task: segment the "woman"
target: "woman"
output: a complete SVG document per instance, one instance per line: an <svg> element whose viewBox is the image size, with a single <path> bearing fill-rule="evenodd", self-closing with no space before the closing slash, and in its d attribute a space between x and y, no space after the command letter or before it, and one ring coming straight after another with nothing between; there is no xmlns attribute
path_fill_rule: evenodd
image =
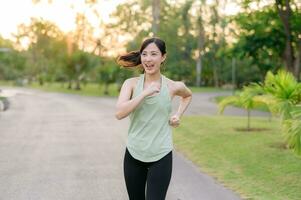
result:
<svg viewBox="0 0 301 200"><path fill-rule="evenodd" d="M126 68L142 67L144 73L137 77L128 79L124 82L120 92L116 108L116 118L120 120L130 115L130 126L128 132L128 137L127 146L124 159L124 175L127 189L130 200L164 200L170 182L172 169L172 150L173 148L171 127L175 127L179 126L181 117L191 101L192 95L191 91L186 87L184 83L171 80L162 75L160 71L160 67L166 58L166 51L165 42L158 38L151 38L144 41L139 51L128 53L119 57L117 63ZM181 101L177 113L170 117L171 111L171 100L176 96L181 96Z"/></svg>

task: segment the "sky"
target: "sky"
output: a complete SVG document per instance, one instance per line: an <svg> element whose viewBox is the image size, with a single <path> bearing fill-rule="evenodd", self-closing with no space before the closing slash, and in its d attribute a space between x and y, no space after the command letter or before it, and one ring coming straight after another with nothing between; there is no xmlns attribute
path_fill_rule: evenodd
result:
<svg viewBox="0 0 301 200"><path fill-rule="evenodd" d="M83 0L53 0L52 4L47 4L48 0L41 1L41 3L34 5L31 0L9 0L5 1L2 1L0 5L0 35L5 38L8 39L12 38L12 33L16 33L18 24L24 23L29 24L31 17L41 17L50 21L55 22L65 33L75 28L75 14L77 11L84 12L86 7ZM109 20L109 14L114 11L117 5L125 1L126 0L100 0L98 5L96 6L100 13L102 18L105 22ZM87 17L91 19L90 23L99 23L95 20L93 20L94 14L92 13L86 13ZM71 8L71 4L73 4L73 9Z"/></svg>
<svg viewBox="0 0 301 200"><path fill-rule="evenodd" d="M0 5L0 35L7 39L12 39L12 34L17 32L17 26L22 23L29 24L31 17L42 17L42 18L53 22L59 26L59 28L65 32L69 32L75 28L75 16L76 12L85 12L86 15L88 17L91 24L97 26L98 21L93 13L85 11L87 7L84 3L85 0L52 0L52 4L48 4L48 0L43 0L38 4L33 5L32 0L9 0L5 1L2 1ZM117 5L126 1L127 0L99 0L96 6L97 10L100 11L101 16L104 22L109 22L109 14L115 10ZM226 12L230 13L237 12L237 7L229 2L226 8ZM213 0L208 0L209 3ZM70 6L73 5L73 8Z"/></svg>
<svg viewBox="0 0 301 200"><path fill-rule="evenodd" d="M6 39L15 40L13 34L17 32L18 25L22 23L29 25L32 17L39 18L50 21L56 24L60 29L66 33L75 29L76 25L75 26L76 13L84 13L93 27L99 27L99 20L84 2L86 0L53 0L50 5L47 0L42 0L37 4L33 4L31 0L3 0L0 4L0 36ZM94 6L100 14L104 24L110 22L110 14L116 9L117 5L125 2L127 0L98 0L98 4ZM234 13L238 11L238 7L230 1L226 4L225 12L229 14ZM126 37L121 34L118 38L118 43L121 47L126 41ZM28 45L28 41L22 39L21 44L25 49ZM99 35L100 29L94 29L94 35ZM215 0L207 0L207 4L213 3ZM123 51L125 48L115 48ZM113 54L117 52L116 50L110 52Z"/></svg>

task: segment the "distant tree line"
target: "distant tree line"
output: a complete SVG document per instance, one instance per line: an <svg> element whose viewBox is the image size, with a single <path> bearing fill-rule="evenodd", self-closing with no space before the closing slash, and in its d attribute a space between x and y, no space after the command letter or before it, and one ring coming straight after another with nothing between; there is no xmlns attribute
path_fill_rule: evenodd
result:
<svg viewBox="0 0 301 200"><path fill-rule="evenodd" d="M93 27L84 13L77 13L75 30L69 33L64 33L52 22L42 19L32 18L30 25L20 24L17 32L13 41L7 40L0 37L0 79L9 80L26 79L30 82L37 81L42 85L46 82L67 82L70 89L80 89L82 83L91 82L103 83L107 85L111 83L120 83L128 77L139 72L122 70L115 62L116 55L112 56L112 52L122 43L120 38L126 38L124 44L128 51L138 49L141 42L145 37L158 36L167 42L168 59L162 70L169 77L176 80L181 80L192 86L212 86L219 87L233 84L238 88L250 82L263 81L268 71L275 72L282 67L291 73L300 81L301 39L301 6L298 0L275 0L264 4L265 1L254 1L242 0L237 3L241 11L234 15L226 14L225 10L229 2L225 0L221 1L191 0L184 1L152 0L130 0L118 6L116 11L112 14L113 22L105 23L100 19L99 11L95 6L98 1L86 1L87 10L94 13L99 20L99 27ZM28 48L21 49L23 43L28 43ZM96 39L94 35L96 31L101 32Z"/></svg>

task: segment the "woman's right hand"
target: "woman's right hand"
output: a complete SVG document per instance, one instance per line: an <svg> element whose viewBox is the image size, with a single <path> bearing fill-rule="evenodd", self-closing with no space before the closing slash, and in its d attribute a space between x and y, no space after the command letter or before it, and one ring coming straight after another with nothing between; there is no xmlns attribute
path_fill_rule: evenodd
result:
<svg viewBox="0 0 301 200"><path fill-rule="evenodd" d="M160 84L157 82L152 82L143 92L145 96L150 96L156 93L159 93L160 91Z"/></svg>

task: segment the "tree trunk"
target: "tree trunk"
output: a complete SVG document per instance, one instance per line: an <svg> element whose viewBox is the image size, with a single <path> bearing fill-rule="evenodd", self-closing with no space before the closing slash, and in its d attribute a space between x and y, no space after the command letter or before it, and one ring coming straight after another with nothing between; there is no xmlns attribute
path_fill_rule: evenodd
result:
<svg viewBox="0 0 301 200"><path fill-rule="evenodd" d="M290 20L291 14L290 0L275 0L276 9L277 9L279 16L284 27L284 30L286 38L286 45L283 55L285 61L286 69L294 74L296 78L297 78L294 67L294 50L292 46L292 37Z"/></svg>
<svg viewBox="0 0 301 200"><path fill-rule="evenodd" d="M152 24L152 31L155 37L158 34L159 30L160 14L160 0L153 0L152 3L152 15L153 19Z"/></svg>
<svg viewBox="0 0 301 200"><path fill-rule="evenodd" d="M201 75L202 67L201 60L201 56L200 54L198 60L197 58L196 71L196 86L199 87L201 86Z"/></svg>
<svg viewBox="0 0 301 200"><path fill-rule="evenodd" d="M68 89L71 90L72 88L72 81L73 80L69 79L68 84Z"/></svg>
<svg viewBox="0 0 301 200"><path fill-rule="evenodd" d="M202 66L202 55L201 53L204 47L205 34L203 24L203 20L201 14L203 13L202 10L202 6L200 6L200 11L199 16L197 21L198 25L198 32L199 30L198 37L198 45L197 43L198 54L196 66L196 85L198 88L201 84Z"/></svg>
<svg viewBox="0 0 301 200"><path fill-rule="evenodd" d="M104 91L104 95L109 95L109 83L106 82L105 85Z"/></svg>
<svg viewBox="0 0 301 200"><path fill-rule="evenodd" d="M231 74L232 78L232 95L235 95L236 83L236 59L232 57L232 68L231 66L232 70L232 76Z"/></svg>
<svg viewBox="0 0 301 200"><path fill-rule="evenodd" d="M213 73L214 83L214 87L218 88L219 86L219 82L218 73L217 64L215 63L213 63Z"/></svg>
<svg viewBox="0 0 301 200"><path fill-rule="evenodd" d="M300 82L300 71L301 65L300 67L301 63L301 40L299 37L297 45L297 49L295 63L295 74L298 82L299 80Z"/></svg>
<svg viewBox="0 0 301 200"><path fill-rule="evenodd" d="M250 109L247 109L247 130L250 131Z"/></svg>
<svg viewBox="0 0 301 200"><path fill-rule="evenodd" d="M42 86L44 85L44 82L42 77L41 76L40 74L38 79L39 81L39 85Z"/></svg>
<svg viewBox="0 0 301 200"><path fill-rule="evenodd" d="M212 6L212 12L213 14L211 18L213 29L213 40L214 44L213 46L214 56L214 60L212 63L213 69L213 73L214 85L216 88L219 87L219 75L218 70L219 66L217 60L217 52L220 46L220 40L218 39L218 35L216 31L216 28L220 20L219 13L218 14L219 1L217 0L215 1L215 5Z"/></svg>
<svg viewBox="0 0 301 200"><path fill-rule="evenodd" d="M76 80L76 85L75 90L81 90L80 81L78 77Z"/></svg>

